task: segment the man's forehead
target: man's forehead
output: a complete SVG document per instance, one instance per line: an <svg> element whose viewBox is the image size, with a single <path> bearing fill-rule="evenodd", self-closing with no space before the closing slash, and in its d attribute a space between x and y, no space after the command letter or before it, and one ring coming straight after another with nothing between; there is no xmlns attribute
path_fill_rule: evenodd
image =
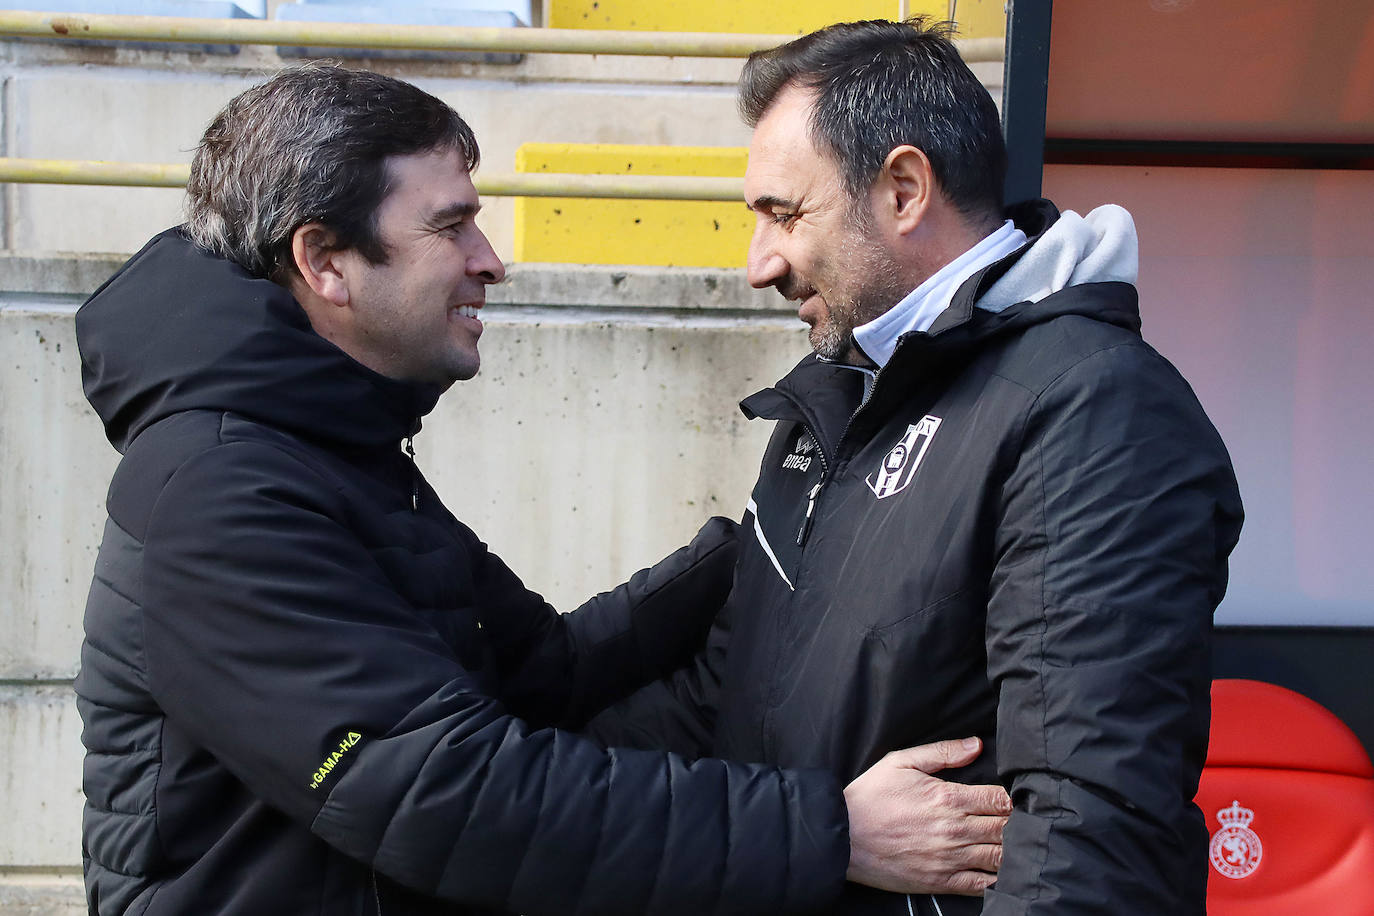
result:
<svg viewBox="0 0 1374 916"><path fill-rule="evenodd" d="M788 87L781 92L759 121L752 137L745 178L745 200L752 209L763 210L774 208L792 209L804 198L825 190L823 186L838 185L839 175L832 158L817 148L811 133L811 108L815 92L806 88Z"/></svg>
<svg viewBox="0 0 1374 916"><path fill-rule="evenodd" d="M425 217L440 218L446 216L456 218L476 212L481 205L465 161L456 149L442 149L419 153L391 156L386 161L390 187L385 202L421 212Z"/></svg>
<svg viewBox="0 0 1374 916"><path fill-rule="evenodd" d="M814 90L792 84L782 89L755 126L751 142L751 158L756 151L775 155L792 151L805 155L815 151L811 136L811 117L816 94Z"/></svg>

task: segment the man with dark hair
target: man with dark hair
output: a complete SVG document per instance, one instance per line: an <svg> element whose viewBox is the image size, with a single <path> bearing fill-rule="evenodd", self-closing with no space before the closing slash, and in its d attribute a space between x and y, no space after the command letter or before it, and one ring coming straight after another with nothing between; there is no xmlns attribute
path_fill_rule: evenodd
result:
<svg viewBox="0 0 1374 916"><path fill-rule="evenodd" d="M336 249L354 248L374 264L386 261L386 249L378 234L379 208L393 186L387 157L413 155L438 150L453 151L468 174L478 167L479 147L470 127L448 104L409 84L373 72L309 64L279 72L275 77L236 96L213 119L202 136L187 188L185 232L199 247L234 262L253 274L285 283L300 275L292 256L292 229L312 220L330 227Z"/></svg>
<svg viewBox="0 0 1374 916"><path fill-rule="evenodd" d="M740 80L741 109L754 130L745 182L746 202L758 217L747 261L749 281L797 301L814 349L780 383L743 401L744 414L776 423L748 509L733 593L697 667L645 691L596 722L600 735L786 766L820 766L844 777L858 773L892 747L966 734L981 735L990 750L951 780L1004 783L1015 805L1005 830L1001 869L961 888L986 897L907 896L851 886L834 913L1202 914L1205 894L1208 835L1193 800L1207 745L1211 615L1225 590L1228 555L1238 536L1242 510L1227 452L1184 379L1139 336L1135 232L1128 213L1110 205L1082 217L1041 200L1001 209L1005 155L994 105L939 26L877 21L832 26L751 58Z"/></svg>
<svg viewBox="0 0 1374 916"><path fill-rule="evenodd" d="M316 65L284 72L233 100L210 126L192 164L187 226L158 235L84 304L76 317L86 393L123 457L109 489L107 522L90 593L77 691L86 748L83 848L90 911L101 914L739 913L798 913L824 907L850 878L876 881L864 861L909 862L902 828L914 806L903 799L934 770L977 752L952 741L889 755L844 789L831 773L604 747L562 729L692 658L728 588L737 546L732 523L714 519L688 547L566 617L554 612L444 508L416 465L408 443L446 388L477 373L485 289L505 270L474 221L480 204L470 176L479 156L471 131L448 105L397 79ZM999 787L955 797L942 816L957 823L969 797L995 812L979 822L1000 833ZM960 833L951 830L947 854L961 862Z"/></svg>

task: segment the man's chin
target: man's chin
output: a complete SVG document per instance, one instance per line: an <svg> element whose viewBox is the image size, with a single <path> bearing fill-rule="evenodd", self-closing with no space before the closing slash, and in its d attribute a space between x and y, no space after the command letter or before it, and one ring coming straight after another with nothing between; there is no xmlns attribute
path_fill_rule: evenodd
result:
<svg viewBox="0 0 1374 916"><path fill-rule="evenodd" d="M480 355L473 346L462 350L456 350L450 353L451 360L447 366L450 382L457 382L470 380L478 374L481 363Z"/></svg>
<svg viewBox="0 0 1374 916"><path fill-rule="evenodd" d="M480 369L479 365L474 364L470 367L465 366L460 368L454 372L451 382L457 382L470 380L478 375Z"/></svg>
<svg viewBox="0 0 1374 916"><path fill-rule="evenodd" d="M830 326L818 325L812 327L809 333L809 341L814 352L820 357L831 360L839 358L848 348L848 335L839 333L837 329Z"/></svg>

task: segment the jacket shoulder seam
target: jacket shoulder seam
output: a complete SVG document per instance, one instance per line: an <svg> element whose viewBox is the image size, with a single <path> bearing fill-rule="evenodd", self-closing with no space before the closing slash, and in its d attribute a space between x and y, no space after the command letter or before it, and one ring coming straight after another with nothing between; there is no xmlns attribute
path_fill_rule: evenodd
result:
<svg viewBox="0 0 1374 916"><path fill-rule="evenodd" d="M1032 387L1021 380L1001 371L994 371L990 375L1024 390L1037 400L1062 381L1075 370L1091 359L1103 353L1124 348L1137 349L1142 341L1122 341L1103 345L1081 354L1071 362L1065 365L1051 378L1038 387Z"/></svg>

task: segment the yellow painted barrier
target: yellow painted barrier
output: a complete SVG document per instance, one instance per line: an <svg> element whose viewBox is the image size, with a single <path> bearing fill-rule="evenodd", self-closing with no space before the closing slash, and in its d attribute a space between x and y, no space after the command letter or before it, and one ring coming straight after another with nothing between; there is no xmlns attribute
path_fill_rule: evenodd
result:
<svg viewBox="0 0 1374 916"><path fill-rule="evenodd" d="M519 173L578 172L606 176L699 176L683 180L728 182L737 191L729 203L611 200L593 201L571 198L516 199L514 261L539 262L710 267L743 267L755 216L743 205L742 179L747 159L747 148L528 143L517 149L516 166Z"/></svg>
<svg viewBox="0 0 1374 916"><path fill-rule="evenodd" d="M798 35L840 20L892 18L899 14L898 0L850 0L846 3L837 3L833 0L792 0L786 4L772 0L658 0L649 4L641 0L551 0L548 25L555 28L722 32L772 32ZM916 7L939 8L942 19L948 4L943 0L926 1Z"/></svg>
<svg viewBox="0 0 1374 916"><path fill-rule="evenodd" d="M548 24L553 28L719 32L757 32L801 34L838 21L903 18L924 14L937 19L955 18L961 36L968 38L1003 38L1005 34L1004 0L876 0L792 0L788 4L770 0L659 0L650 4L640 0L552 0L548 9Z"/></svg>
<svg viewBox="0 0 1374 916"><path fill-rule="evenodd" d="M982 40L994 39L1004 43L1006 31L1006 0L959 0L949 5L953 7L952 17L957 23L957 34L965 39Z"/></svg>

